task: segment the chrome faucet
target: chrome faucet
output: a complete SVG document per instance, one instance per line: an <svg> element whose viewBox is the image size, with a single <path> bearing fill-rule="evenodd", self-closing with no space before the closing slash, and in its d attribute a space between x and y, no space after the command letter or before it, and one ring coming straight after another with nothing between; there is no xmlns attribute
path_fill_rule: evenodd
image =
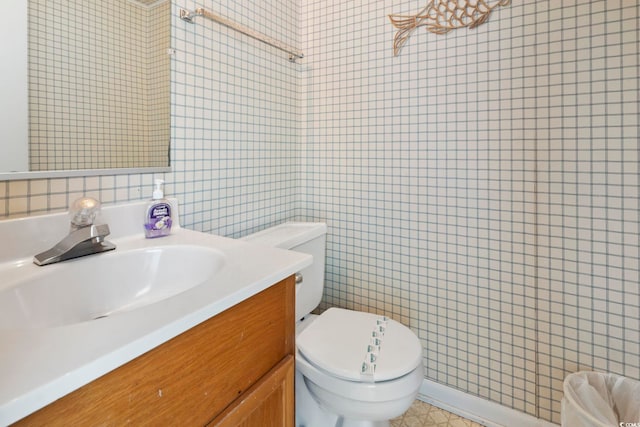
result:
<svg viewBox="0 0 640 427"><path fill-rule="evenodd" d="M113 244L106 241L105 237L111 233L108 224L95 225L94 220L100 209L100 202L93 198L85 197L77 200L72 204L69 213L71 217L70 233L52 248L35 256L33 262L40 266L47 265L71 259L112 250L117 247Z"/></svg>

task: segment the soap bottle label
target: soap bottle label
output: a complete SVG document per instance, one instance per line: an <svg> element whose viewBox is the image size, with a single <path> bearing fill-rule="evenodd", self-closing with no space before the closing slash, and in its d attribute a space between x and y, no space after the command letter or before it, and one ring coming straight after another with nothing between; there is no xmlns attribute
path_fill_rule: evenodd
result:
<svg viewBox="0 0 640 427"><path fill-rule="evenodd" d="M164 236L170 234L171 222L171 206L167 203L158 203L149 208L148 222L145 225L146 238L151 238Z"/></svg>

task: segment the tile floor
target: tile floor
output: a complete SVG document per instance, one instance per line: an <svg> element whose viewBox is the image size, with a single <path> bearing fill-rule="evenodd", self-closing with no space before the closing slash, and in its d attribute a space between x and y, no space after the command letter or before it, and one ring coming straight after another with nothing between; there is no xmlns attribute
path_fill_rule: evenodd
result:
<svg viewBox="0 0 640 427"><path fill-rule="evenodd" d="M422 401L416 400L408 410L400 417L391 420L391 427L481 427L481 424L468 420Z"/></svg>

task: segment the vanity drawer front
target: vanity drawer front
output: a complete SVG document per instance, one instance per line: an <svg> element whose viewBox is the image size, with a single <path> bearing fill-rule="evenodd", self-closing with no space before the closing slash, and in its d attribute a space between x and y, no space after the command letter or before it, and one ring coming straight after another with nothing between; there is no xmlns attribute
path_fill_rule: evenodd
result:
<svg viewBox="0 0 640 427"><path fill-rule="evenodd" d="M224 410L285 357L294 353L295 326L294 321L294 278L290 277L208 320L21 420L16 425L46 425L50 426L89 425L116 426L125 425L205 425Z"/></svg>

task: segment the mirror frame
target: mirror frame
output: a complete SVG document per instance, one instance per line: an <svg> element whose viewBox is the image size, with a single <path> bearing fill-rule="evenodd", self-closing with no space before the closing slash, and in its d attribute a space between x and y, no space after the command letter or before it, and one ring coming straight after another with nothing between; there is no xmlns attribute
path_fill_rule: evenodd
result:
<svg viewBox="0 0 640 427"><path fill-rule="evenodd" d="M99 176L139 174L160 173L172 172L171 165L164 167L152 167L130 168L102 169L57 170L47 171L4 172L0 172L0 182L4 181L19 180L45 179L60 178L67 178L91 176Z"/></svg>

